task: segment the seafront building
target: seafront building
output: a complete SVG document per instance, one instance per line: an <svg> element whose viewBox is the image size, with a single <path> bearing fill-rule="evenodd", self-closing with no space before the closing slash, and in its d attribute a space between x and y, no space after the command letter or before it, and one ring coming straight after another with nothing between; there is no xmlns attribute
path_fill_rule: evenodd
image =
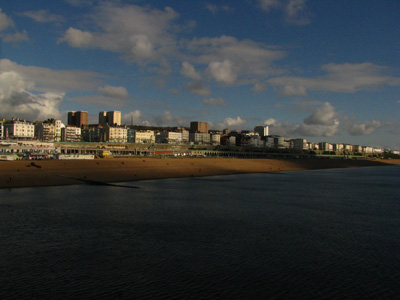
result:
<svg viewBox="0 0 400 300"><path fill-rule="evenodd" d="M190 123L190 133L208 133L209 131L209 124L206 122L201 122L195 121Z"/></svg>
<svg viewBox="0 0 400 300"><path fill-rule="evenodd" d="M24 153L28 151L27 146L21 146L23 141L32 141L37 140L43 143L61 142L57 148L62 149L60 153L67 154L90 154L99 155L101 150L111 148L114 155L137 155L163 153L188 154L220 156L240 155L244 157L251 155L255 157L274 155L318 155L351 157L352 155L359 156L378 156L383 154L384 150L366 146L324 142L314 143L300 138L286 140L283 136L269 135L269 126L256 126L253 131L243 130L239 132L226 129L222 131L210 130L207 122L190 122L190 129L184 127L154 128L154 130L137 130L146 126L121 126L121 113L117 111L99 112L99 124L87 125L87 112L78 111L68 113L68 121L69 125L65 126L60 120L51 119L32 122L15 118L11 120L0 119L0 139L7 140L0 143L0 153ZM35 149L34 156L36 152L40 153L43 149ZM33 148L40 147L35 144Z"/></svg>
<svg viewBox="0 0 400 300"><path fill-rule="evenodd" d="M125 127L113 127L106 124L104 128L103 129L104 134L103 135L103 140L101 140L105 142L116 143L126 143L127 141L127 128Z"/></svg>
<svg viewBox="0 0 400 300"><path fill-rule="evenodd" d="M72 126L81 127L88 124L88 112L84 111L76 111L74 112L68 112L68 122L67 124Z"/></svg>
<svg viewBox="0 0 400 300"><path fill-rule="evenodd" d="M28 121L19 119L20 118L12 118L12 120L11 121L7 121L4 125L4 135L6 138L17 139L34 139L35 135L35 128L34 124Z"/></svg>
<svg viewBox="0 0 400 300"><path fill-rule="evenodd" d="M106 125L113 126L121 126L121 112L119 111L112 111L106 112L104 111L99 113L99 125L103 126L104 128Z"/></svg>
<svg viewBox="0 0 400 300"><path fill-rule="evenodd" d="M269 135L269 126L267 125L263 126L256 126L254 129L255 132L258 133L261 138L263 138Z"/></svg>
<svg viewBox="0 0 400 300"><path fill-rule="evenodd" d="M135 132L135 143L155 143L155 135L154 131L150 130L138 130L136 131Z"/></svg>
<svg viewBox="0 0 400 300"><path fill-rule="evenodd" d="M35 124L35 136L38 140L52 142L57 141L61 141L61 130L66 126L60 121L62 120L49 119L43 122L39 122Z"/></svg>
<svg viewBox="0 0 400 300"><path fill-rule="evenodd" d="M81 132L81 128L79 127L68 125L61 129L61 140L64 142L80 142L82 139Z"/></svg>
<svg viewBox="0 0 400 300"><path fill-rule="evenodd" d="M3 139L4 137L4 121L2 121L4 120L0 121L0 139Z"/></svg>

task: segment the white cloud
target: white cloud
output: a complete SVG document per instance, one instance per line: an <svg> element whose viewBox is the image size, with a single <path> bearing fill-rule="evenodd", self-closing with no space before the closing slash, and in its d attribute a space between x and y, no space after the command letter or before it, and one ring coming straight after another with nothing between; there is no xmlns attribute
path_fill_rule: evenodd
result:
<svg viewBox="0 0 400 300"><path fill-rule="evenodd" d="M3 42L15 42L28 41L29 39L29 38L26 31L25 30L22 32L17 32L13 34L6 34L2 39Z"/></svg>
<svg viewBox="0 0 400 300"><path fill-rule="evenodd" d="M156 126L182 126L187 125L188 121L187 118L185 118L181 116L173 116L171 112L172 111L166 111L161 115L157 115L152 118L152 122L151 123Z"/></svg>
<svg viewBox="0 0 400 300"><path fill-rule="evenodd" d="M275 125L277 122L277 120L273 118L270 118L264 121L264 125Z"/></svg>
<svg viewBox="0 0 400 300"><path fill-rule="evenodd" d="M223 98L219 97L217 98L211 98L205 99L204 98L203 103L207 105L217 106L221 106L225 107L226 105L225 100L224 102Z"/></svg>
<svg viewBox="0 0 400 300"><path fill-rule="evenodd" d="M98 88L98 90L97 91L107 97L116 98L126 98L128 97L128 93L125 87L121 86L112 86L106 85L106 86Z"/></svg>
<svg viewBox="0 0 400 300"><path fill-rule="evenodd" d="M31 120L41 120L50 117L60 118L61 114L59 110L60 103L65 99L66 92L71 91L89 91L94 89L98 84L99 78L102 77L100 74L75 70L54 70L46 68L20 65L7 59L2 59L0 62L0 112L2 116L9 117L15 116Z"/></svg>
<svg viewBox="0 0 400 300"><path fill-rule="evenodd" d="M285 21L291 24L300 25L306 25L310 23L309 14L306 5L306 0L258 0L259 5L264 11L268 12L274 9L282 11Z"/></svg>
<svg viewBox="0 0 400 300"><path fill-rule="evenodd" d="M186 61L182 63L182 65L181 74L187 77L195 80L199 80L201 79L201 75L196 71L193 65Z"/></svg>
<svg viewBox="0 0 400 300"><path fill-rule="evenodd" d="M280 123L274 119L270 119L269 124L265 123L265 125L270 125L270 130L271 134L275 134L284 136L289 137L331 137L338 133L340 123L336 112L334 107L330 103L326 102L317 107L310 108L311 114L303 120L303 122L299 124L295 124L288 122L284 122Z"/></svg>
<svg viewBox="0 0 400 300"><path fill-rule="evenodd" d="M122 54L129 60L139 63L143 63L149 61L157 61L164 64L164 55L176 48L176 41L173 32L179 27L173 22L178 18L178 14L171 8L167 7L163 10L152 9L147 7L142 7L134 5L122 4L118 2L102 2L95 9L90 19L97 25L97 30L89 31L84 31L74 28L69 28L64 37L60 39L60 42L67 42L70 46L78 48L97 48Z"/></svg>
<svg viewBox="0 0 400 300"><path fill-rule="evenodd" d="M312 108L312 112L311 115L304 119L304 123L308 125L328 125L326 126L334 125L337 117L337 114L334 107L328 102L324 102L321 107L316 108Z"/></svg>
<svg viewBox="0 0 400 300"><path fill-rule="evenodd" d="M208 3L206 5L206 9L210 11L212 14L216 14L217 12L222 10L223 11L230 11L234 10L230 7L225 5L224 6L220 6Z"/></svg>
<svg viewBox="0 0 400 300"><path fill-rule="evenodd" d="M137 110L135 110L123 115L122 118L123 123L129 125L137 125L142 124L142 115L141 111Z"/></svg>
<svg viewBox="0 0 400 300"><path fill-rule="evenodd" d="M370 63L352 64L348 63L342 64L330 64L322 65L321 69L328 73L325 75L314 78L296 77L277 77L267 80L268 83L281 89L281 93L286 96L301 95L306 95L308 91L318 91L335 92L352 93L363 90L369 90L387 85L392 86L396 86L400 85L400 78L391 76L384 74L389 68Z"/></svg>
<svg viewBox="0 0 400 300"><path fill-rule="evenodd" d="M228 60L224 60L223 62L217 62L215 61L210 63L207 69L211 77L212 77L218 82L230 85L234 83L236 81L237 75L235 71L234 70L234 66L232 62Z"/></svg>
<svg viewBox="0 0 400 300"><path fill-rule="evenodd" d="M356 121L348 120L347 119L344 125L344 129L351 135L356 136L370 135L374 133L378 129L384 126L383 125L380 121L377 120L367 121L365 123L361 123Z"/></svg>
<svg viewBox="0 0 400 300"><path fill-rule="evenodd" d="M26 66L18 64L7 59L0 59L0 73L13 71L20 75L24 80L33 83L30 89L34 91L62 93L73 90L86 90L84 91L93 90L99 83L99 78L104 76L98 73L76 70L55 70L47 68L32 66Z"/></svg>
<svg viewBox="0 0 400 300"><path fill-rule="evenodd" d="M206 87L202 81L195 81L188 84L188 89L193 93L202 97L209 96L211 93L210 89L207 86Z"/></svg>
<svg viewBox="0 0 400 300"><path fill-rule="evenodd" d="M305 4L306 0L290 0L285 9L285 18L288 23L290 23L298 25L306 25L310 23L309 14L307 11L306 6Z"/></svg>
<svg viewBox="0 0 400 300"><path fill-rule="evenodd" d="M280 6L280 4L279 0L258 0L260 6L263 10L268 11L272 9Z"/></svg>
<svg viewBox="0 0 400 300"><path fill-rule="evenodd" d="M4 13L3 14L1 7L0 10L0 31L6 30L7 28L15 26L13 20Z"/></svg>
<svg viewBox="0 0 400 300"><path fill-rule="evenodd" d="M73 29L75 28L70 27L66 32L63 38L60 39L59 42L67 42L71 47L82 48L88 48L92 46L94 39L93 35L89 32L85 32L78 29Z"/></svg>
<svg viewBox="0 0 400 300"><path fill-rule="evenodd" d="M39 10L35 11L27 11L21 14L23 15L30 18L35 21L38 22L42 23L57 22L63 22L64 20L64 18L62 16L54 14L51 14L49 11L45 10Z"/></svg>
<svg viewBox="0 0 400 300"><path fill-rule="evenodd" d="M248 40L239 40L233 37L227 36L223 36L216 38L203 38L182 42L182 46L191 56L191 61L197 64L208 66L207 70L210 76L221 83L230 84L241 84L256 83L268 76L281 74L282 70L272 66L273 62L281 59L285 56L285 52L274 46L270 46Z"/></svg>
<svg viewBox="0 0 400 300"><path fill-rule="evenodd" d="M242 126L247 123L247 121L238 116L235 118L230 118L232 117L225 118L223 122L217 124L217 128L220 129L228 128L233 129L242 129Z"/></svg>
<svg viewBox="0 0 400 300"><path fill-rule="evenodd" d="M33 87L34 83L24 80L24 78L17 73L12 71L0 73L0 114L6 118L19 117L31 120L42 120L50 117L57 118L61 115L58 109L60 103L63 99L64 95L63 93L52 93L34 94L26 90Z"/></svg>

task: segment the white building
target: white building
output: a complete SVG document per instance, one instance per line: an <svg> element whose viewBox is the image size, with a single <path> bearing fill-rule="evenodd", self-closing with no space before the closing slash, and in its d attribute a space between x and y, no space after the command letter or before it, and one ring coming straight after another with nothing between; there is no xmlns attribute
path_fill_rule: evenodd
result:
<svg viewBox="0 0 400 300"><path fill-rule="evenodd" d="M121 112L119 111L113 111L105 112L105 111L99 113L99 124L104 127L105 127L107 123L108 125L112 126L120 126L121 124Z"/></svg>
<svg viewBox="0 0 400 300"><path fill-rule="evenodd" d="M221 135L219 134L211 134L211 144L214 145L220 145L221 141Z"/></svg>
<svg viewBox="0 0 400 300"><path fill-rule="evenodd" d="M333 145L327 142L320 142L319 145L319 149L323 151L333 151Z"/></svg>
<svg viewBox="0 0 400 300"><path fill-rule="evenodd" d="M61 137L62 141L67 142L79 142L82 140L81 135L81 129L82 128L78 127L68 125L61 129Z"/></svg>
<svg viewBox="0 0 400 300"><path fill-rule="evenodd" d="M22 139L33 139L34 137L35 131L35 127L31 122L23 120L13 118L12 121L8 122L4 124L4 132L5 137L9 138Z"/></svg>
<svg viewBox="0 0 400 300"><path fill-rule="evenodd" d="M156 137L156 142L158 143L177 144L181 144L182 142L182 133L180 132L160 132Z"/></svg>
<svg viewBox="0 0 400 300"><path fill-rule="evenodd" d="M135 143L155 143L155 135L154 131L149 130L145 130L143 131L135 131Z"/></svg>
<svg viewBox="0 0 400 300"><path fill-rule="evenodd" d="M190 142L194 143L195 144L209 144L211 143L210 134L208 133L196 132L194 132L189 134L189 138Z"/></svg>
<svg viewBox="0 0 400 300"><path fill-rule="evenodd" d="M343 152L344 148L344 145L342 144L333 144L333 150L337 152Z"/></svg>
<svg viewBox="0 0 400 300"><path fill-rule="evenodd" d="M373 152L373 148L369 146L364 146L362 147L363 153L369 154L372 154Z"/></svg>
<svg viewBox="0 0 400 300"><path fill-rule="evenodd" d="M309 148L309 146L306 139L292 139L291 141L291 145L294 150L302 151L303 150L308 150Z"/></svg>
<svg viewBox="0 0 400 300"><path fill-rule="evenodd" d="M0 139L3 139L4 137L4 124L1 120L0 122Z"/></svg>
<svg viewBox="0 0 400 300"><path fill-rule="evenodd" d="M127 128L125 127L117 127L105 126L104 131L104 142L122 143L126 143L127 141Z"/></svg>
<svg viewBox="0 0 400 300"><path fill-rule="evenodd" d="M254 131L258 133L260 137L265 137L269 135L269 126L267 125L265 126L256 126L254 129Z"/></svg>

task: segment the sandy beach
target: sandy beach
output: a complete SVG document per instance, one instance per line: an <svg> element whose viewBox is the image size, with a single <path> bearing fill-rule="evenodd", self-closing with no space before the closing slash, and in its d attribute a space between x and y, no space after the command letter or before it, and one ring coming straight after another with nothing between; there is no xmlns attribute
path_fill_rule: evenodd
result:
<svg viewBox="0 0 400 300"><path fill-rule="evenodd" d="M7 188L83 184L87 181L110 182L133 181L139 180L169 178L205 176L250 173L256 173L335 168L363 167L370 166L386 166L396 164L400 164L400 160L350 160L328 159L248 159L226 158L166 158L136 157L134 158L120 159L70 160L17 161L0 161L0 188Z"/></svg>

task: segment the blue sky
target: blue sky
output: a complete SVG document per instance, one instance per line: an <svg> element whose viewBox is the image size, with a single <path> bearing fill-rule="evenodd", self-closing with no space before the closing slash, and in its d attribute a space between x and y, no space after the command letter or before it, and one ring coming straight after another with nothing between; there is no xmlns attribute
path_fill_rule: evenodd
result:
<svg viewBox="0 0 400 300"><path fill-rule="evenodd" d="M251 129L258 125L270 125L270 132L290 138L302 137L314 142L323 141L387 147L400 150L400 76L399 72L400 44L400 2L396 0L374 1L314 0L162 1L117 1L73 0L47 1L14 0L3 2L0 7L0 118L22 117L32 121L55 117L66 121L67 112L73 110L87 110L92 123L97 123L98 111L121 110L125 123L165 126L189 125L190 121L207 121L212 129Z"/></svg>

